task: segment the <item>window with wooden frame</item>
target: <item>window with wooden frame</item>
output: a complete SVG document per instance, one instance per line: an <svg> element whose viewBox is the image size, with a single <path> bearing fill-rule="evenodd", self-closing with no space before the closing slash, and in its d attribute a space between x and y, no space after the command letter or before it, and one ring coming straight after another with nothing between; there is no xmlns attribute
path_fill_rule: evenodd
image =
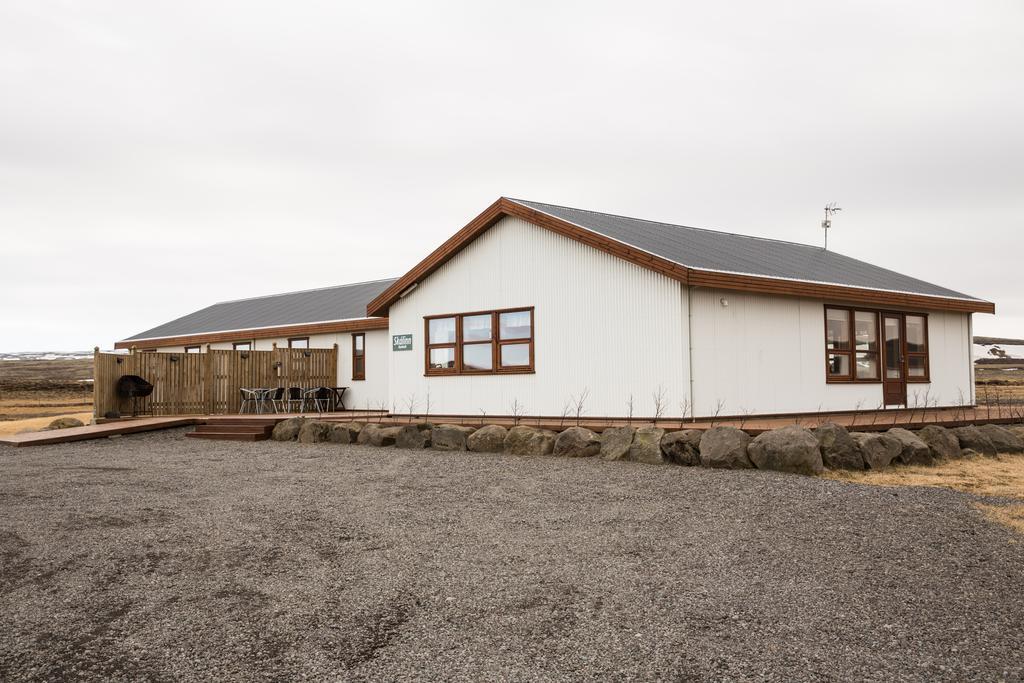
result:
<svg viewBox="0 0 1024 683"><path fill-rule="evenodd" d="M859 310L850 308L825 307L826 377L828 382L880 382L880 351L878 329L878 311Z"/></svg>
<svg viewBox="0 0 1024 683"><path fill-rule="evenodd" d="M869 310L832 306L825 306L826 378L828 382L859 382L874 383L882 381L881 374L882 359L879 332L879 317L884 313L889 320L898 324L901 320L903 329L896 331L896 339L902 339L903 349L893 353L904 356L894 362L906 365L905 375L907 383L926 383L930 381L927 324L927 314Z"/></svg>
<svg viewBox="0 0 1024 683"><path fill-rule="evenodd" d="M534 373L534 309L530 307L434 316L425 317L425 375Z"/></svg>
<svg viewBox="0 0 1024 683"><path fill-rule="evenodd" d="M185 353L192 353L197 354L202 352L201 346L187 346L183 348Z"/></svg>
<svg viewBox="0 0 1024 683"><path fill-rule="evenodd" d="M309 349L309 337L299 337L295 338L288 338L288 348L301 349Z"/></svg>
<svg viewBox="0 0 1024 683"><path fill-rule="evenodd" d="M930 381L929 367L927 317L923 315L911 314L905 314L904 318L907 371L907 383L921 383Z"/></svg>
<svg viewBox="0 0 1024 683"><path fill-rule="evenodd" d="M240 351L249 351L253 350L253 341L243 341L241 342L235 342L232 344L233 350Z"/></svg>
<svg viewBox="0 0 1024 683"><path fill-rule="evenodd" d="M365 380L365 333L355 333L351 335L352 345L352 380Z"/></svg>

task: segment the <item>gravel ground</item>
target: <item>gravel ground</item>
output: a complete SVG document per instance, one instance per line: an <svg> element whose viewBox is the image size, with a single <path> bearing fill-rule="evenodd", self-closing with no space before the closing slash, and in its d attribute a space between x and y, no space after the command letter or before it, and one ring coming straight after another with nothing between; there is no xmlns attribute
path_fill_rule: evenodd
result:
<svg viewBox="0 0 1024 683"><path fill-rule="evenodd" d="M0 680L51 679L157 680L433 679L548 680L1024 680L1024 539L982 517L966 495L940 489L880 488L799 476L564 459L400 451L352 446L194 441L175 431L32 449L0 448Z"/></svg>

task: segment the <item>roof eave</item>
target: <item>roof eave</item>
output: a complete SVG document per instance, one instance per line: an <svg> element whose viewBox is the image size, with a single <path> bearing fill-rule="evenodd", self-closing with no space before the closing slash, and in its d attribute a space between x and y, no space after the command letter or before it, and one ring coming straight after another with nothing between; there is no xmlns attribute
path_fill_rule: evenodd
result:
<svg viewBox="0 0 1024 683"><path fill-rule="evenodd" d="M204 332L181 335L140 339L125 339L115 343L114 349L147 349L171 346L183 346L270 338L304 336L344 332L368 331L378 329L387 329L389 320L385 317L368 317L364 318L242 329Z"/></svg>
<svg viewBox="0 0 1024 683"><path fill-rule="evenodd" d="M668 276L684 284L688 284L781 295L840 300L883 306L888 305L963 312L995 313L995 303L974 299L965 299L787 279L695 269L664 258L544 212L525 206L502 196L368 304L367 315L386 315L389 308L411 287L426 278L453 256L505 216L517 217L536 225Z"/></svg>

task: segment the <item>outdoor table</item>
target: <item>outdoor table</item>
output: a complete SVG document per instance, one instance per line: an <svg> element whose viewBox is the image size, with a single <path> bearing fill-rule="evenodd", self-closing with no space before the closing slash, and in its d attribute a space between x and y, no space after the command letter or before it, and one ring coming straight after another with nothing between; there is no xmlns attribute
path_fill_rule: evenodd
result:
<svg viewBox="0 0 1024 683"><path fill-rule="evenodd" d="M349 387L331 387L332 395L332 411L345 411L343 400L344 395L348 388Z"/></svg>

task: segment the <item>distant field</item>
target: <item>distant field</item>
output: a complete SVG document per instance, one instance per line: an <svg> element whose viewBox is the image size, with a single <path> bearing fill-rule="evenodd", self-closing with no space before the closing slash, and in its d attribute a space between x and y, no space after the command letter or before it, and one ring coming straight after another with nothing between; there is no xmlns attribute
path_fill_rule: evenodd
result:
<svg viewBox="0 0 1024 683"><path fill-rule="evenodd" d="M994 362L989 361L983 364L976 364L976 391L979 404L1013 404L1020 405L1024 404L1024 361Z"/></svg>
<svg viewBox="0 0 1024 683"><path fill-rule="evenodd" d="M84 380L92 380L92 359L68 359L64 360L0 360L0 421L19 420L30 418L59 416L92 411L92 383Z"/></svg>

